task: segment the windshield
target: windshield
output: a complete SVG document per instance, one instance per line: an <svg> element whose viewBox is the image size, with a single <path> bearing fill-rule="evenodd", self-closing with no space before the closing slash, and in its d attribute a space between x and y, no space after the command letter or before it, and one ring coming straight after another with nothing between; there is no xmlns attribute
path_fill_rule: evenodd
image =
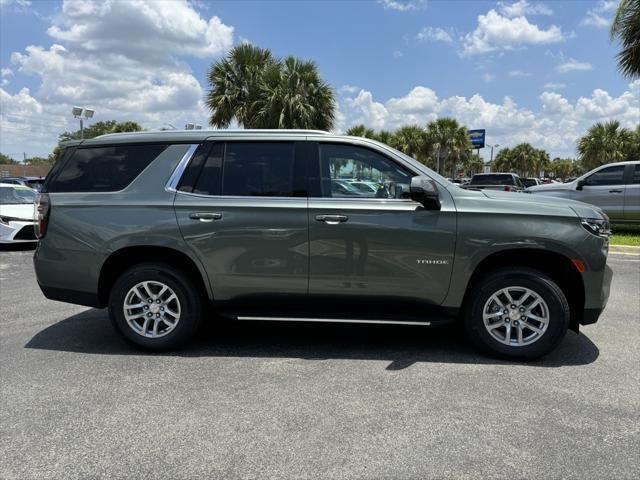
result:
<svg viewBox="0 0 640 480"><path fill-rule="evenodd" d="M35 192L27 187L19 186L2 186L0 189L0 204L27 204L34 203L35 199Z"/></svg>
<svg viewBox="0 0 640 480"><path fill-rule="evenodd" d="M514 180L512 175L504 174L484 174L480 175L474 175L469 185L514 185Z"/></svg>

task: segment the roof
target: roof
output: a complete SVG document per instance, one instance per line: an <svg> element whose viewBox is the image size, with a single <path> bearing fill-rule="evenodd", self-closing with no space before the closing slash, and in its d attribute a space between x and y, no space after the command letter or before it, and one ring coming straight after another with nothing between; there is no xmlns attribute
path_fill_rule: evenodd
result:
<svg viewBox="0 0 640 480"><path fill-rule="evenodd" d="M100 144L109 143L142 142L200 142L207 138L219 136L223 137L236 136L256 136L260 137L279 136L298 136L321 135L328 135L331 133L320 130L254 129L240 129L236 130L228 129L218 129L214 130L171 130L128 132L115 133L102 135L91 139L83 140L74 140L60 143L64 146Z"/></svg>

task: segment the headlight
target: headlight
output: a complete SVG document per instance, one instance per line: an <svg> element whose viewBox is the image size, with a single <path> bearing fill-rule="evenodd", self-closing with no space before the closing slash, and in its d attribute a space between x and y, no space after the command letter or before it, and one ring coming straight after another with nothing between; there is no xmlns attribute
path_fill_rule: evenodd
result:
<svg viewBox="0 0 640 480"><path fill-rule="evenodd" d="M582 217L581 222L582 226L590 233L597 236L605 238L609 237L611 233L610 226L608 220L603 219L583 218Z"/></svg>

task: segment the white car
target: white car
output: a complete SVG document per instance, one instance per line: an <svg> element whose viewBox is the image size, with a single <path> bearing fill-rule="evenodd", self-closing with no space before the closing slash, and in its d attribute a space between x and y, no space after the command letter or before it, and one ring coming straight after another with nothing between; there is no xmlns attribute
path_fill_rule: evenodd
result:
<svg viewBox="0 0 640 480"><path fill-rule="evenodd" d="M10 243L33 242L37 241L35 230L36 220L35 215L34 204L36 193L34 190L26 186L0 183L0 243Z"/></svg>

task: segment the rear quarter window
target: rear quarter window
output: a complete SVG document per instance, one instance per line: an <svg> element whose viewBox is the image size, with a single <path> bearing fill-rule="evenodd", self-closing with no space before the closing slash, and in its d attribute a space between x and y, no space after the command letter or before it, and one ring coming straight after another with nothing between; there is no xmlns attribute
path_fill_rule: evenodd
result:
<svg viewBox="0 0 640 480"><path fill-rule="evenodd" d="M77 148L64 163L60 165L59 172L47 185L47 190L52 193L71 192L102 192L119 191L126 187L161 153L166 149L167 145L123 145L81 148Z"/></svg>

